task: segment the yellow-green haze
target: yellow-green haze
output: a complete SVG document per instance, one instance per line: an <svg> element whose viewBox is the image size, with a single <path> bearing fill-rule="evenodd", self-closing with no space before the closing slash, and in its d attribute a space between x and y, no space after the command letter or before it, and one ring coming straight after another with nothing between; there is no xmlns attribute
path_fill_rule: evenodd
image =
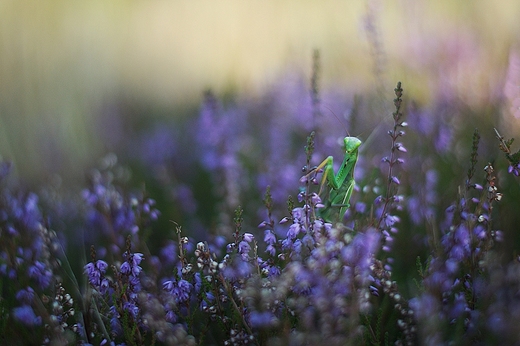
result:
<svg viewBox="0 0 520 346"><path fill-rule="evenodd" d="M313 49L319 49L322 57L322 82L324 86L335 86L360 93L385 84L387 91L398 80L402 80L412 96L425 102L437 97L441 90L454 93L468 103L478 105L488 101L504 81L508 58L520 31L520 1L430 1L412 0L390 1L312 1L308 0L252 1L56 1L4 1L0 3L0 153L5 158L14 160L18 171L23 177L43 179L50 172L58 172L65 176L77 175L107 148L98 135L100 118L105 117L110 105L122 99L166 108L185 103L198 103L203 90L210 87L219 94L231 88L239 93L257 95L282 76L287 69L309 75ZM373 73L376 60L382 73Z"/></svg>

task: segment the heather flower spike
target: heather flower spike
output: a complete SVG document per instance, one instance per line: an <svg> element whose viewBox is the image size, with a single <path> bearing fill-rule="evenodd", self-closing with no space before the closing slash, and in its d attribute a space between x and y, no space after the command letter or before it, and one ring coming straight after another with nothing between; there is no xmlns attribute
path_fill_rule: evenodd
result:
<svg viewBox="0 0 520 346"><path fill-rule="evenodd" d="M399 218L390 214L392 209L396 210L400 209L399 204L403 202L403 197L397 195L397 187L402 184L400 180L394 173L394 167L398 164L404 163L404 160L397 155L400 153L406 153L407 151L401 142L396 142L398 138L404 135L403 131L399 130L400 127L408 125L402 121L403 114L402 114L401 110L403 90L401 87L401 82L399 82L394 90L396 97L394 100L395 112L393 112L394 125L392 130L389 130L388 133L392 141L391 152L389 157L387 156L383 158L382 162L388 165L386 196L379 196L374 203L379 206L379 214L378 229L385 230L393 225Z"/></svg>

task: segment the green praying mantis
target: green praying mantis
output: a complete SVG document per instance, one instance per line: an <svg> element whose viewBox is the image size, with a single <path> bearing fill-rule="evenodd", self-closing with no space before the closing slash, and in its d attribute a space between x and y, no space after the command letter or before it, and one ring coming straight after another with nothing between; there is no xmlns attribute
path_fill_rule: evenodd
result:
<svg viewBox="0 0 520 346"><path fill-rule="evenodd" d="M359 149L362 143L360 138L348 136L344 138L344 159L337 173L334 175L333 157L329 156L309 173L315 175L320 172L323 172L319 191L319 196L326 182L330 189L328 199L324 202L324 206L320 208L316 208L316 214L327 222L342 222L345 214L350 205L350 200L355 186L354 171L359 155ZM396 111L392 113L394 121L394 130L389 132L394 142L396 137L403 134L397 134L396 128L406 126L405 123L399 120L402 115L399 111L401 103L402 90L400 81L397 86L394 90L397 97L394 101ZM375 128L365 143L365 145L377 132ZM378 126L383 125L388 117L384 116Z"/></svg>
<svg viewBox="0 0 520 346"><path fill-rule="evenodd" d="M349 202L355 185L354 174L354 170L358 157L358 150L362 143L357 137L344 137L344 159L336 174L334 174L333 160L332 156L327 157L322 163L312 170L312 172L319 172L323 170L320 187L318 194L320 195L326 181L330 189L328 199L324 202L324 207L316 209L318 216L328 222L337 221L341 221L345 213L350 206Z"/></svg>

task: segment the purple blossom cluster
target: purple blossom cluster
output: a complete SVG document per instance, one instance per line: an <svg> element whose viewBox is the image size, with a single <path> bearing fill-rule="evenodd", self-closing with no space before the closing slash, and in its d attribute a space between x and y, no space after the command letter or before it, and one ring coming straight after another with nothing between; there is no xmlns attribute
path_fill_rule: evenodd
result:
<svg viewBox="0 0 520 346"><path fill-rule="evenodd" d="M139 294L141 291L141 280L140 275L142 271L141 263L144 254L131 252L131 247L130 238L127 239L127 249L123 254L123 260L119 266L112 265L113 276L108 276L107 272L108 264L102 260L96 260L96 255L94 249L92 249L92 262L85 265L85 273L91 286L94 290L94 294L104 305L97 307L97 311L108 308L108 313L110 317L111 338L117 338L124 334L124 329L142 325L141 312L139 300ZM143 340L138 330L130 335L132 340ZM107 338L103 340L111 340Z"/></svg>
<svg viewBox="0 0 520 346"><path fill-rule="evenodd" d="M73 326L68 319L74 315L73 300L61 285L62 278L65 274L62 270L60 254L62 248L56 233L50 229L39 207L37 194L18 191L9 185L8 176L11 168L9 163L2 161L0 169L0 284L2 295L1 304L2 308L1 321L4 329L13 324L17 326L18 332L24 328L40 328L41 342L48 343L51 339L62 343L66 339L65 334L72 331ZM30 343L30 335L19 335L17 342Z"/></svg>
<svg viewBox="0 0 520 346"><path fill-rule="evenodd" d="M489 340L499 340L503 337L500 333L500 326L488 325L487 305L494 300L494 293L487 288L490 274L488 264L496 265L491 258L495 255L491 252L496 242L503 242L503 232L492 227L493 208L502 198L502 194L498 191L494 169L490 163L484 167L486 182L485 186L471 182L475 171L477 152L480 136L476 130L473 137L473 152L465 189L461 190L460 197L457 203L447 208L445 212L445 220L442 226L442 235L438 244L438 252L429 258L425 268L421 270L423 293L415 298L410 303L420 323L429 325L422 329L424 340L434 343L443 343L454 338L454 329L462 327L469 338L481 338L479 334L485 332Z"/></svg>
<svg viewBox="0 0 520 346"><path fill-rule="evenodd" d="M123 187L127 180L129 172L122 167L117 165L117 157L113 154L106 156L102 163L104 169L94 170L90 173L89 187L83 190L81 194L83 198L86 218L85 239L90 242L95 242L106 239L111 246L107 248L97 250L103 253L107 252L117 256L126 245L126 238L129 234L134 242L139 242L138 232L144 233L153 221L157 220L160 213L155 207L156 201L147 197L142 193L127 193L123 191Z"/></svg>

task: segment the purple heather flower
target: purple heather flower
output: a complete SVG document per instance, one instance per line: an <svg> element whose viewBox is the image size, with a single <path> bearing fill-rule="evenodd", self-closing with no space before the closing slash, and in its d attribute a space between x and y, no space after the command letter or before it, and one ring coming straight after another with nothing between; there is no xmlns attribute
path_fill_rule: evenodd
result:
<svg viewBox="0 0 520 346"><path fill-rule="evenodd" d="M248 260L249 256L249 252L251 249L251 247L248 242L244 241L241 241L238 245L238 252L241 256L244 261Z"/></svg>
<svg viewBox="0 0 520 346"><path fill-rule="evenodd" d="M294 244L292 239L288 238L284 239L283 239L281 243L283 251L284 250L291 250Z"/></svg>
<svg viewBox="0 0 520 346"><path fill-rule="evenodd" d="M271 256L275 256L276 252L276 248L272 245L268 245L265 251L271 255Z"/></svg>
<svg viewBox="0 0 520 346"><path fill-rule="evenodd" d="M268 226L269 224L268 222L264 220L264 221L261 222L257 227L261 229L262 228L264 228Z"/></svg>
<svg viewBox="0 0 520 346"><path fill-rule="evenodd" d="M297 254L301 253L302 245L303 245L301 240L300 239L296 239L292 245L292 251L296 254Z"/></svg>
<svg viewBox="0 0 520 346"><path fill-rule="evenodd" d="M141 262L143 258L143 254L139 253L135 253L131 254L126 255L128 256L127 261L123 262L120 269L123 274L127 275L131 275L135 277L139 276L139 275L142 270L142 269L139 265Z"/></svg>
<svg viewBox="0 0 520 346"><path fill-rule="evenodd" d="M305 197L305 193L304 191L300 191L302 192L298 193L297 198L298 198L298 202L300 202L300 203L304 201Z"/></svg>
<svg viewBox="0 0 520 346"><path fill-rule="evenodd" d="M189 295L193 287L193 285L187 281L182 279L178 282L178 290L176 294L180 302L186 301L189 299Z"/></svg>
<svg viewBox="0 0 520 346"><path fill-rule="evenodd" d="M363 202L356 202L354 208L357 213L361 213L361 214L366 212L367 204Z"/></svg>
<svg viewBox="0 0 520 346"><path fill-rule="evenodd" d="M379 206L377 205L381 205L384 201L384 197L381 195L380 195L376 197L374 201L374 205Z"/></svg>
<svg viewBox="0 0 520 346"><path fill-rule="evenodd" d="M448 259L447 261L446 259L445 265L448 272L448 273L453 274L458 270L459 265L459 261L455 259Z"/></svg>
<svg viewBox="0 0 520 346"><path fill-rule="evenodd" d="M281 270L278 266L272 265L273 266L269 266L268 278L269 277L277 277L281 274Z"/></svg>
<svg viewBox="0 0 520 346"><path fill-rule="evenodd" d="M41 317L36 315L34 311L30 305L22 305L21 307L17 307L13 309L13 315L16 320L28 326L36 326L41 325L42 321Z"/></svg>
<svg viewBox="0 0 520 346"><path fill-rule="evenodd" d="M305 212L303 208L294 208L292 212L292 215L295 221L300 221L304 220L305 216Z"/></svg>
<svg viewBox="0 0 520 346"><path fill-rule="evenodd" d="M163 289L170 293L175 299L177 303L185 302L189 300L191 290L193 289L193 285L187 281L182 279L177 282L176 280L168 280L163 283Z"/></svg>
<svg viewBox="0 0 520 346"><path fill-rule="evenodd" d="M132 264L136 267L140 264L143 259L143 254L138 252L136 252L132 254Z"/></svg>
<svg viewBox="0 0 520 346"><path fill-rule="evenodd" d="M311 203L316 206L320 206L323 205L320 196L316 193L312 193L311 196Z"/></svg>
<svg viewBox="0 0 520 346"><path fill-rule="evenodd" d="M400 151L403 152L407 152L407 149L401 144L403 143L395 143L395 148Z"/></svg>
<svg viewBox="0 0 520 346"><path fill-rule="evenodd" d="M456 245L452 247L449 253L450 257L456 260L461 261L465 258L467 254L464 248L465 247L463 247L459 245Z"/></svg>
<svg viewBox="0 0 520 346"><path fill-rule="evenodd" d="M458 244L460 244L465 246L469 245L470 241L470 233L466 226L462 224L455 230L454 234L454 238Z"/></svg>
<svg viewBox="0 0 520 346"><path fill-rule="evenodd" d="M15 237L19 236L19 232L13 227L12 226L8 226L7 229L7 234L10 236Z"/></svg>
<svg viewBox="0 0 520 346"><path fill-rule="evenodd" d="M283 224L287 223L290 219L289 217L286 217L282 218L279 222L279 224Z"/></svg>
<svg viewBox="0 0 520 346"><path fill-rule="evenodd" d="M16 299L21 303L23 303L29 305L31 304L35 296L35 291L30 287L25 288L27 289L22 289L16 293Z"/></svg>
<svg viewBox="0 0 520 346"><path fill-rule="evenodd" d="M244 261L242 257L238 257L233 260L233 262L228 265L224 268L222 272L225 278L230 281L234 281L240 279L248 277L251 273L254 267L249 262L245 260Z"/></svg>
<svg viewBox="0 0 520 346"><path fill-rule="evenodd" d="M137 318L139 314L139 308L135 303L131 301L128 301L124 303L123 308L131 314L134 319L138 319Z"/></svg>
<svg viewBox="0 0 520 346"><path fill-rule="evenodd" d="M386 226L389 227L393 226L395 223L400 221L400 218L397 216L392 215L388 214L386 214L384 220Z"/></svg>
<svg viewBox="0 0 520 346"><path fill-rule="evenodd" d="M102 294L106 293L109 286L108 280L103 276L106 271L108 265L105 261L101 260L96 260L95 265L92 261L84 266L84 271L88 278L91 285Z"/></svg>
<svg viewBox="0 0 520 346"><path fill-rule="evenodd" d="M312 273L311 273L301 266L300 265L296 265L290 268L294 270L295 283L293 287L293 292L300 294L306 294L311 292L311 288L313 281ZM292 263L297 263L296 261Z"/></svg>
<svg viewBox="0 0 520 346"><path fill-rule="evenodd" d="M396 176L392 176L391 179L391 181L397 185L400 185L400 181Z"/></svg>
<svg viewBox="0 0 520 346"><path fill-rule="evenodd" d="M418 297L410 299L409 304L415 315L420 319L427 319L433 317L431 316L436 316L440 308L439 303L435 297L429 294L424 294Z"/></svg>
<svg viewBox="0 0 520 346"><path fill-rule="evenodd" d="M97 279L98 280L100 275L98 273L97 269L94 264L95 263L87 263L84 268L84 272L86 273L89 278L89 280L92 284L97 283Z"/></svg>
<svg viewBox="0 0 520 346"><path fill-rule="evenodd" d="M22 203L24 204L19 207L18 212L21 214L17 215L24 224L27 229L35 231L37 230L40 223L41 218L41 214L38 208L38 197L35 193L30 193Z"/></svg>
<svg viewBox="0 0 520 346"><path fill-rule="evenodd" d="M133 316L137 316L139 312L137 305L137 296L141 289L141 281L139 275L143 269L139 266L144 256L140 253L132 253L128 251L124 253L125 261L121 264L120 268L120 272L123 276L124 283L128 283L127 292L130 298L127 305L124 306L125 310L128 310Z"/></svg>
<svg viewBox="0 0 520 346"><path fill-rule="evenodd" d="M163 283L163 288L165 291L172 292L175 287L175 284L178 283L174 280L168 280L164 282Z"/></svg>
<svg viewBox="0 0 520 346"><path fill-rule="evenodd" d="M460 292L455 295L455 301L453 302L453 306L451 307L450 316L451 319L455 319L459 317L466 311L467 307L467 303L463 293Z"/></svg>
<svg viewBox="0 0 520 346"><path fill-rule="evenodd" d="M274 233L270 230L268 229L264 231L264 242L269 245L274 245L276 242L276 237Z"/></svg>
<svg viewBox="0 0 520 346"><path fill-rule="evenodd" d="M178 321L178 317L176 313L172 310L167 310L166 316L165 317L166 321L167 321L171 323L176 323Z"/></svg>
<svg viewBox="0 0 520 346"><path fill-rule="evenodd" d="M44 289L48 287L53 279L53 275L52 271L46 268L45 264L37 260L33 265L29 267L28 272L29 277L35 280L40 288Z"/></svg>
<svg viewBox="0 0 520 346"><path fill-rule="evenodd" d="M287 233L287 238L292 240L296 238L300 232L301 228L301 225L298 223L293 223L289 228L288 232Z"/></svg>
<svg viewBox="0 0 520 346"><path fill-rule="evenodd" d="M131 265L127 262L123 262L120 268L121 273L126 275L130 275L132 270L132 269Z"/></svg>
<svg viewBox="0 0 520 346"><path fill-rule="evenodd" d="M5 270L7 273L7 277L11 280L16 280L18 278L18 274L16 270L13 268L9 268L9 270L6 266L5 269L3 267L2 270Z"/></svg>
<svg viewBox="0 0 520 346"><path fill-rule="evenodd" d="M110 318L110 325L112 329L112 331L116 333L117 335L121 335L123 333L123 329L119 320L121 316L120 315L117 310L115 305L111 305L109 309L111 317Z"/></svg>
<svg viewBox="0 0 520 346"><path fill-rule="evenodd" d="M369 229L366 233L361 233L355 236L355 237L349 245L342 248L341 253L344 260L349 266L359 266L359 269L368 268L371 259L371 255L375 253L379 247L380 237L378 232L373 229Z"/></svg>
<svg viewBox="0 0 520 346"><path fill-rule="evenodd" d="M165 246L160 250L161 260L165 265L169 265L175 263L178 259L177 251L178 249L178 244L170 240L169 240Z"/></svg>
<svg viewBox="0 0 520 346"><path fill-rule="evenodd" d="M511 164L509 165L508 169L508 173L511 173L515 175L516 176L520 176L520 163L515 165Z"/></svg>
<svg viewBox="0 0 520 346"><path fill-rule="evenodd" d="M487 233L485 227L481 225L477 225L473 230L474 234L476 235L479 240L485 240L487 237Z"/></svg>
<svg viewBox="0 0 520 346"><path fill-rule="evenodd" d="M195 283L194 284L194 288L196 293L199 293L202 287L202 280L201 275L198 271L194 276Z"/></svg>
<svg viewBox="0 0 520 346"><path fill-rule="evenodd" d="M200 308L200 310L204 311L210 307L212 305L209 305L215 301L215 299L214 295L210 292L206 292L205 294L205 298L201 300L199 308Z"/></svg>
<svg viewBox="0 0 520 346"><path fill-rule="evenodd" d="M254 238L253 234L249 233L244 233L243 236L243 240L249 243L253 241L254 239Z"/></svg>
<svg viewBox="0 0 520 346"><path fill-rule="evenodd" d="M103 273L105 273L107 268L108 268L108 264L104 261L102 260L97 260L95 264L95 268L100 272Z"/></svg>
<svg viewBox="0 0 520 346"><path fill-rule="evenodd" d="M439 270L435 271L432 273L426 278L424 280L425 285L427 285L431 287L440 289L442 292L447 291L451 288L453 282L449 276L443 271L439 269Z"/></svg>
<svg viewBox="0 0 520 346"><path fill-rule="evenodd" d="M252 311L249 316L249 320L252 327L255 328L259 328L271 326L276 320L276 318L273 314L273 313L266 311L264 312Z"/></svg>
<svg viewBox="0 0 520 346"><path fill-rule="evenodd" d="M312 249L315 247L315 240L313 236L309 234L305 234L302 239L301 242L303 246L304 244L307 248Z"/></svg>

